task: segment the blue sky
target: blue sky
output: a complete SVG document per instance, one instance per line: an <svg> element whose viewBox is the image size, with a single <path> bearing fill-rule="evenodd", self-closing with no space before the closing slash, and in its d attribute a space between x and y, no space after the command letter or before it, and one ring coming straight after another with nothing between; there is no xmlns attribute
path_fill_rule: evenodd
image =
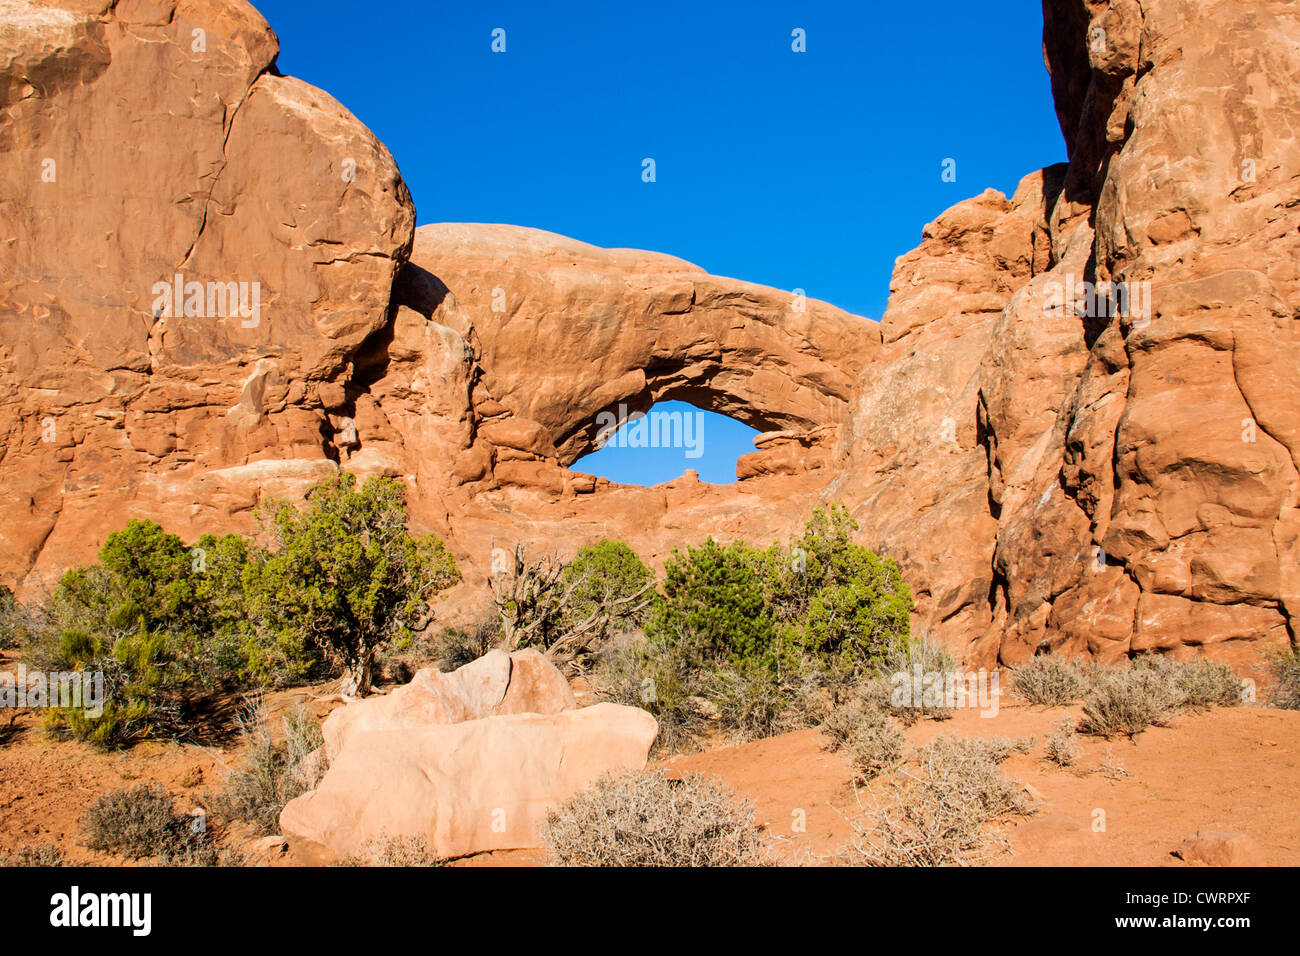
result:
<svg viewBox="0 0 1300 956"><path fill-rule="evenodd" d="M884 309L894 259L919 243L922 226L950 205L992 186L1009 194L1023 174L1066 158L1041 57L1041 0L1007 0L995 5L913 0L907 3L684 2L661 0L649 4L528 2L452 4L395 0L358 9L354 0L253 0L282 40L279 69L326 89L369 126L392 151L414 196L419 221L505 222L542 228L602 246L643 248L680 256L714 273L794 290L878 320ZM492 53L492 30L505 29L506 53ZM791 51L793 29L805 30L806 53ZM956 182L941 181L943 161L956 159ZM642 182L643 159L655 159L656 182Z"/></svg>
<svg viewBox="0 0 1300 956"><path fill-rule="evenodd" d="M601 449L574 462L573 470L603 476L619 483L651 485L678 478L688 469L696 469L702 482L725 484L735 481L736 458L754 450L753 439L760 432L740 422L716 413L701 411L679 400L655 403L648 415L681 415L679 420L666 419L666 426L650 419L639 428L645 436L666 436L672 447L636 447L646 442L631 435L638 427L635 420L616 430ZM648 438L652 442L666 439Z"/></svg>

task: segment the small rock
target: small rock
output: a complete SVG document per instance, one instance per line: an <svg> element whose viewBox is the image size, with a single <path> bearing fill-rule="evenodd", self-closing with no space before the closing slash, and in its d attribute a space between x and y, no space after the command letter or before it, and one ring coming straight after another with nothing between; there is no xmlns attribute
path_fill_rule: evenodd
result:
<svg viewBox="0 0 1300 956"><path fill-rule="evenodd" d="M1188 863L1198 863L1211 866L1262 866L1262 856L1257 845L1247 834L1236 831L1196 831L1185 839L1172 854Z"/></svg>
<svg viewBox="0 0 1300 956"><path fill-rule="evenodd" d="M1031 784L1024 784L1023 790L1033 801L1041 803L1046 802L1047 799L1043 793Z"/></svg>

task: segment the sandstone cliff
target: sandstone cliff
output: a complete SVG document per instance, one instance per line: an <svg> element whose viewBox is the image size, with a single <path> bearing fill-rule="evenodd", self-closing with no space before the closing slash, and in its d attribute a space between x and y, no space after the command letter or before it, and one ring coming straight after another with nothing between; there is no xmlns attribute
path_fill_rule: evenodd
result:
<svg viewBox="0 0 1300 956"><path fill-rule="evenodd" d="M917 625L977 663L1018 662L1045 646L1112 659L1150 648L1244 659L1290 640L1299 603L1300 475L1300 311L1300 93L1293 80L1300 21L1287 0L1044 0L1044 51L1070 162L1027 175L1011 198L990 190L941 214L895 267L889 308L878 324L782 291L715 276L667 255L600 248L523 227L445 223L413 229L414 211L391 155L329 96L275 72L276 38L257 13L236 0L41 5L19 1L1 9L0 153L0 481L0 572L32 591L63 567L89 559L105 533L132 516L151 516L181 534L248 526L250 508L265 494L296 493L338 468L403 477L416 524L446 536L468 574L457 608L489 571L493 547L572 548L605 535L624 538L653 561L708 534L767 541L792 531L818 502L846 501L860 522L864 542L899 559L918 596ZM596 444L600 412L673 398L732 415L764 432L733 486L704 486L691 476L654 488L618 487L568 468Z"/></svg>

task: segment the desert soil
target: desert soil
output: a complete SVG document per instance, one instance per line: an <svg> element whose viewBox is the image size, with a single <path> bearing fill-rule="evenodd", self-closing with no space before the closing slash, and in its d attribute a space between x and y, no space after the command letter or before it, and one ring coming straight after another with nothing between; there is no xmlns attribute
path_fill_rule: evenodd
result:
<svg viewBox="0 0 1300 956"><path fill-rule="evenodd" d="M908 731L908 744L916 746L938 735L1036 737L1030 754L1015 753L1002 765L1005 773L1036 792L1037 812L1003 826L1011 849L994 860L999 865L1101 866L1185 866L1171 851L1196 830L1244 831L1258 847L1260 863L1300 866L1300 818L1293 811L1294 795L1300 791L1300 713L1250 706L1179 715L1168 727L1152 728L1131 741L1077 737L1082 752L1074 768L1060 768L1043 759L1043 742L1064 714L1079 716L1079 708L1044 708L1004 701L997 715L987 719L974 710L958 710L950 720L922 720ZM104 753L84 744L48 740L35 713L22 713L7 744L0 745L0 851L49 841L61 845L73 863L120 865L126 861L82 847L80 819L98 794L132 783L158 781L174 794L178 811L200 806L204 791L220 786L222 775L240 759L235 737L199 743L146 742L121 753ZM803 863L852 862L844 851L871 796L855 792L846 758L827 749L825 736L813 729L654 762L673 776L691 771L714 774L755 803L758 817L788 862ZM269 695L272 713L305 703L322 717L333 705L324 686ZM534 865L544 862L540 851L504 851L456 861L467 866ZM1093 825L1102 810L1105 830Z"/></svg>

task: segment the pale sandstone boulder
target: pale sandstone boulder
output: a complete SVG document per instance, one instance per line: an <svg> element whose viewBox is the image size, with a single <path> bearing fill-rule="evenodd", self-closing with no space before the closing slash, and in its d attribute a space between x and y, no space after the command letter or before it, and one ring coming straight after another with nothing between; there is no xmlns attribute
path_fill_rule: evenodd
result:
<svg viewBox="0 0 1300 956"><path fill-rule="evenodd" d="M384 695L362 698L333 711L322 725L326 751L332 757L340 753L350 738L364 731L420 729L433 724L451 724L505 714L527 713L554 714L577 707L577 703L562 673L535 649L526 649L507 654L497 649L447 674L430 667L418 670L410 682Z"/></svg>
<svg viewBox="0 0 1300 956"><path fill-rule="evenodd" d="M514 714L415 729L362 731L349 739L316 790L292 800L280 815L281 828L297 860L316 865L363 854L368 843L394 837L420 836L438 857L452 857L490 850L541 846L539 830L548 809L574 796L608 771L643 769L657 732L657 721L644 710L607 703L551 715Z"/></svg>

